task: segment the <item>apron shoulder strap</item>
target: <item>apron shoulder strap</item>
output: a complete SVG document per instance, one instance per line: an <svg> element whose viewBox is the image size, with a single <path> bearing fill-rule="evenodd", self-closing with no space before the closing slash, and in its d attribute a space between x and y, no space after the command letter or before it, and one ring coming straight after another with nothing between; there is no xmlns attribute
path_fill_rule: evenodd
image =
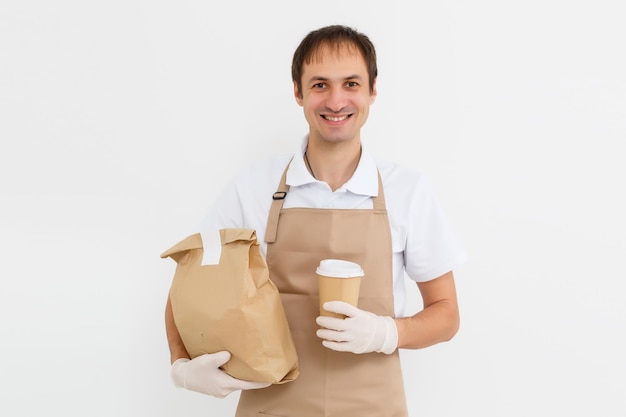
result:
<svg viewBox="0 0 626 417"><path fill-rule="evenodd" d="M277 191L272 196L273 201L271 205L266 228L265 237L264 239L266 243L274 243L276 239L279 215L289 188L289 187L286 183L286 175L291 161L285 169L282 175Z"/></svg>
<svg viewBox="0 0 626 417"><path fill-rule="evenodd" d="M373 208L374 212L380 213L381 212L386 213L386 207L383 187L382 178L379 171L378 173L378 195L373 197Z"/></svg>

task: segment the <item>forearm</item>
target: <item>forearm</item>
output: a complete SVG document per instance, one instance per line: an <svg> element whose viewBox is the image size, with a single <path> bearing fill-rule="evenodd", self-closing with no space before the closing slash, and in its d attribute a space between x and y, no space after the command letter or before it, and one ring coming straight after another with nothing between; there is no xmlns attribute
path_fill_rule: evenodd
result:
<svg viewBox="0 0 626 417"><path fill-rule="evenodd" d="M424 309L410 317L395 319L398 332L398 348L418 349L428 347L452 339L459 329L460 319L453 274L449 272L440 277L430 281L417 284L424 301Z"/></svg>
<svg viewBox="0 0 626 417"><path fill-rule="evenodd" d="M398 348L417 349L428 347L442 342L449 341L455 335L458 330L460 321L457 309L442 301L432 305L411 317L395 319L398 330Z"/></svg>
<svg viewBox="0 0 626 417"><path fill-rule="evenodd" d="M171 363L180 358L189 358L189 355L186 349L175 324L170 298L168 297L165 312L165 322L166 332L171 358Z"/></svg>

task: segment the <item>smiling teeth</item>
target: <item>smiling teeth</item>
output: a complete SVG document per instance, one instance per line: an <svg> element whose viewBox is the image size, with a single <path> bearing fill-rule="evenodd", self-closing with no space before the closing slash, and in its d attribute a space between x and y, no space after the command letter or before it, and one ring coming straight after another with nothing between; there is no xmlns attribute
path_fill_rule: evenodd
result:
<svg viewBox="0 0 626 417"><path fill-rule="evenodd" d="M327 120L336 122L344 120L349 116L333 117L329 116L325 116L325 117Z"/></svg>

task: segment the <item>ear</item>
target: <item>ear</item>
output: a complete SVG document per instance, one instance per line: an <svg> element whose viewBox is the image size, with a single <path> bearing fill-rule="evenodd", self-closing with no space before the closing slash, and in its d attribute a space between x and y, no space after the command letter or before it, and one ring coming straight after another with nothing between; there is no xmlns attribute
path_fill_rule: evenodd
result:
<svg viewBox="0 0 626 417"><path fill-rule="evenodd" d="M294 96L298 105L303 106L303 100L302 96L299 91L297 83L294 80L293 84L294 88Z"/></svg>
<svg viewBox="0 0 626 417"><path fill-rule="evenodd" d="M374 79L373 85L372 92L370 95L370 105L374 103L377 95L377 91L376 84L377 79Z"/></svg>

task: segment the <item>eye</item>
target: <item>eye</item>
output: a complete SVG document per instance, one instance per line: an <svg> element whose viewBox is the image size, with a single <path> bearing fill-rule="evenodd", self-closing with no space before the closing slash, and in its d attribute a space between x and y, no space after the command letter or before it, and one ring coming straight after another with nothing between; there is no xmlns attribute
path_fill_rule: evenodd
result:
<svg viewBox="0 0 626 417"><path fill-rule="evenodd" d="M346 84L347 87L350 88L355 88L359 86L359 84L357 82L353 81L348 81Z"/></svg>
<svg viewBox="0 0 626 417"><path fill-rule="evenodd" d="M326 86L326 84L322 82L320 82L315 84L311 87L314 89L324 89Z"/></svg>

